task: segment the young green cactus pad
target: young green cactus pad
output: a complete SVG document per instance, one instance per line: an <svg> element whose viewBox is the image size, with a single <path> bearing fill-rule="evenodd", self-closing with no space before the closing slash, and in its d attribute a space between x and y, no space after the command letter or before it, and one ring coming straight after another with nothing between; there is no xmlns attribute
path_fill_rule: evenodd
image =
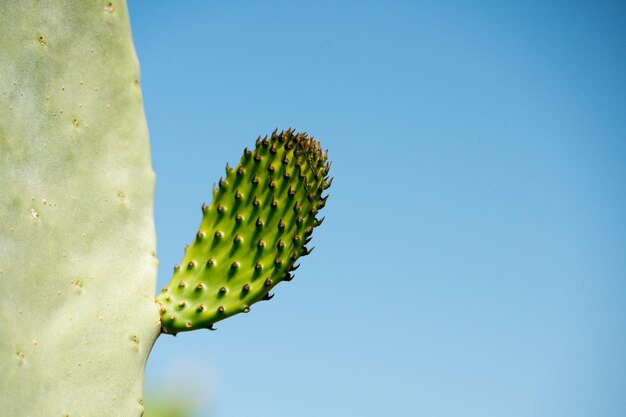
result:
<svg viewBox="0 0 626 417"><path fill-rule="evenodd" d="M174 334L181 331L203 328L213 329L213 324L235 314L249 311L252 304L272 297L269 291L280 282L292 280L295 261L312 251L305 246L310 241L313 228L322 223L316 216L325 203L328 196L322 197L322 193L331 183L327 176L330 168L326 151L322 151L318 142L305 134L288 130L257 140L254 152L246 148L239 164L234 168L226 167L226 176L214 190L212 204L202 206L203 218L194 241L186 248L182 265L175 266L172 280L156 298L161 312L162 332Z"/></svg>

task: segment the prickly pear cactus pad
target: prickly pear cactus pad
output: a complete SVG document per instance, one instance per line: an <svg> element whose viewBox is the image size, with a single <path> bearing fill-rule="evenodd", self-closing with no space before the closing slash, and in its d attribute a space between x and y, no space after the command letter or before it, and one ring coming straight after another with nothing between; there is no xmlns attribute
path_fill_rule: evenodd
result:
<svg viewBox="0 0 626 417"><path fill-rule="evenodd" d="M139 85L138 67L131 39L127 11L124 1L68 1L0 0L0 294L0 416L92 417L141 416L142 408L143 372L147 355L160 330L158 310L153 302L156 276L155 242L152 211L154 177L150 162L149 145Z"/></svg>
<svg viewBox="0 0 626 417"><path fill-rule="evenodd" d="M313 228L322 223L315 217L326 202L327 196L322 197L323 191L329 187L331 182L327 177L330 165L318 142L305 134L288 130L257 140L255 150L245 150L239 164L234 168L227 167L225 176L214 190L212 204L202 206L203 218L193 243L186 247L183 262L175 267L172 280L157 297L160 307L163 332L173 334L182 331L203 328L213 329L213 324L235 314L249 312L253 303L271 298L270 290L280 282L292 280L296 261L311 251L305 245L310 241Z"/></svg>

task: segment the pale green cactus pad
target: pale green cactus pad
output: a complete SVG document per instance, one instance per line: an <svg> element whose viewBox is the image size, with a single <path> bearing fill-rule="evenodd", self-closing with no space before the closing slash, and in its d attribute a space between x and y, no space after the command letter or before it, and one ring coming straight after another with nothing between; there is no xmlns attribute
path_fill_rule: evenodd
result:
<svg viewBox="0 0 626 417"><path fill-rule="evenodd" d="M156 269L155 242L152 211L154 177L150 163L148 138L139 85L138 66L131 40L126 4L121 1L64 1L46 2L24 0L0 2L0 281L0 416L90 417L140 416L142 412L143 369L150 349L160 330L159 317L154 301Z"/></svg>

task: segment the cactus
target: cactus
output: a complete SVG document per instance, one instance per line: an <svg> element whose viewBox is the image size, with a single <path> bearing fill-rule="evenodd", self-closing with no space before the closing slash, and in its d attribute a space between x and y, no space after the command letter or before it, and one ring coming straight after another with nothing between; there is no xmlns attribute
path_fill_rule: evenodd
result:
<svg viewBox="0 0 626 417"><path fill-rule="evenodd" d="M211 205L203 205L203 218L194 242L186 248L182 266L175 266L173 279L157 298L160 307L163 332L170 333L201 328L213 329L214 323L241 312L248 313L253 303L271 298L270 290L280 282L291 280L295 261L311 252L306 247L314 227L322 223L314 217L325 204L327 197L322 197L322 193L331 183L324 180L330 168L326 152L322 151L318 142L304 134L296 134L289 130L278 134L274 132L270 138L258 139L254 151L245 149L239 165L232 169L227 166L225 179L220 179L218 188L214 188L214 199Z"/></svg>
<svg viewBox="0 0 626 417"><path fill-rule="evenodd" d="M152 299L156 282L155 241L152 212L154 175L150 164L149 145L140 91L138 68L130 36L126 6L122 3L71 1L45 2L23 0L3 3L0 12L0 223L0 290L4 295L0 304L0 414L7 416L139 416L142 411L143 369L152 344L160 332L158 311Z"/></svg>
<svg viewBox="0 0 626 417"><path fill-rule="evenodd" d="M321 192L329 186L327 155L312 138L289 130L257 142L256 151L246 151L238 167L228 170L204 214L200 229L168 288L154 300L157 264L152 210L154 179L136 61L125 2L67 0L55 2L24 1L3 3L0 9L0 276L0 398L0 414L10 416L140 416L143 410L143 372L149 352L158 335L205 327L238 312L246 312L254 302L270 297L268 291L281 281L288 280L297 258L309 252L305 245L318 221L315 216L327 201Z"/></svg>

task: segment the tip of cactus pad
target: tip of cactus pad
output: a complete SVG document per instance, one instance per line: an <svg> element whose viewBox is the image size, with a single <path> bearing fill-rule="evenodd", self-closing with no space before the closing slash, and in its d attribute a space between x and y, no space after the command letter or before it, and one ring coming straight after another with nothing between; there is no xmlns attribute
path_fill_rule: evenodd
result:
<svg viewBox="0 0 626 417"><path fill-rule="evenodd" d="M300 266L294 262L313 251L305 246L310 240L313 229L324 221L315 217L325 204L328 196L321 195L330 186L328 152L322 149L319 142L306 134L289 129L257 139L254 150L245 148L239 164L234 167L227 166L225 175L214 189L212 204L202 206L203 217L195 239L187 248L181 265L186 267L175 267L172 280L156 298L161 314L162 332L171 334L202 328L214 330L213 324L238 313L247 313L255 302L272 299L270 292L279 282L293 280L292 272Z"/></svg>

